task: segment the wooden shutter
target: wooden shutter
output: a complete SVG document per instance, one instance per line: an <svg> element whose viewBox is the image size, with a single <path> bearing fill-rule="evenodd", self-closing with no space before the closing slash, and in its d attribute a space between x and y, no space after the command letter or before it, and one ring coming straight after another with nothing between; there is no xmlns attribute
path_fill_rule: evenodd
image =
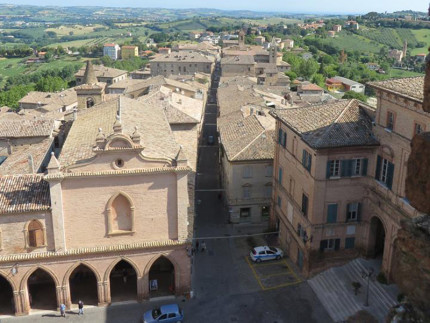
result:
<svg viewBox="0 0 430 323"><path fill-rule="evenodd" d="M36 247L37 245L36 239L36 235L34 230L28 232L29 246L32 247Z"/></svg>
<svg viewBox="0 0 430 323"><path fill-rule="evenodd" d="M285 149L286 148L287 136L286 132L284 132L283 135L282 141L282 145Z"/></svg>
<svg viewBox="0 0 430 323"><path fill-rule="evenodd" d="M342 160L341 163L341 177L350 177L352 173L352 164L353 160Z"/></svg>
<svg viewBox="0 0 430 323"><path fill-rule="evenodd" d="M40 229L34 231L35 241L37 247L45 245L44 244L44 240L43 231Z"/></svg>
<svg viewBox="0 0 430 323"><path fill-rule="evenodd" d="M350 220L348 219L349 213L349 208L350 204L349 202L346 206L346 215L345 222L347 222Z"/></svg>
<svg viewBox="0 0 430 323"><path fill-rule="evenodd" d="M305 150L303 150L302 159L302 164L305 168L306 167L307 153L307 151Z"/></svg>
<svg viewBox="0 0 430 323"><path fill-rule="evenodd" d="M312 155L310 154L308 154L308 159L307 170L310 171L311 169L312 159Z"/></svg>
<svg viewBox="0 0 430 323"><path fill-rule="evenodd" d="M281 146L282 142L282 136L283 132L282 129L279 129L278 132L278 144L280 144Z"/></svg>
<svg viewBox="0 0 430 323"><path fill-rule="evenodd" d="M340 248L340 239L335 239L335 250L339 250Z"/></svg>
<svg viewBox="0 0 430 323"><path fill-rule="evenodd" d="M355 238L353 237L349 237L351 238L346 238L345 241L345 249L353 249L355 246Z"/></svg>
<svg viewBox="0 0 430 323"><path fill-rule="evenodd" d="M324 249L326 249L328 244L327 240L321 240L320 243L320 251L324 251Z"/></svg>
<svg viewBox="0 0 430 323"><path fill-rule="evenodd" d="M278 180L281 185L282 183L283 172L282 168L279 168L278 173Z"/></svg>
<svg viewBox="0 0 430 323"><path fill-rule="evenodd" d="M361 175L363 176L367 176L367 172L368 160L367 158L363 158L362 161Z"/></svg>
<svg viewBox="0 0 430 323"><path fill-rule="evenodd" d="M388 162L387 179L386 184L389 189L392 189L392 185L394 172L394 164Z"/></svg>
<svg viewBox="0 0 430 323"><path fill-rule="evenodd" d="M376 170L375 175L375 179L379 181L380 179L380 174L382 162L382 157L378 155L377 158Z"/></svg>
<svg viewBox="0 0 430 323"><path fill-rule="evenodd" d="M330 204L328 205L327 216L327 223L336 223L337 221L337 204Z"/></svg>
<svg viewBox="0 0 430 323"><path fill-rule="evenodd" d="M330 165L332 161L330 160L327 161L326 172L326 177L327 179L330 178Z"/></svg>

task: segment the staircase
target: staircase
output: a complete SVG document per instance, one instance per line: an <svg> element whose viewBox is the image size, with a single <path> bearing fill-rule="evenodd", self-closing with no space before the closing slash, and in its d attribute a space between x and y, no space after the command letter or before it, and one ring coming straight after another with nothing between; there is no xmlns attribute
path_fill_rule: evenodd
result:
<svg viewBox="0 0 430 323"><path fill-rule="evenodd" d="M365 302L367 282L367 278L362 278L362 272L366 272L372 263L366 260L358 258L343 266L330 268L307 281L331 317L336 322L340 322L344 321L350 316L361 310L365 310L375 317L379 322L383 322L391 307L396 304L396 296L398 292L396 285L385 286L375 281L375 278L378 273L376 270L370 280L369 289L369 306L365 307ZM358 295L354 295L354 291L352 285L354 281L359 282L362 286Z"/></svg>

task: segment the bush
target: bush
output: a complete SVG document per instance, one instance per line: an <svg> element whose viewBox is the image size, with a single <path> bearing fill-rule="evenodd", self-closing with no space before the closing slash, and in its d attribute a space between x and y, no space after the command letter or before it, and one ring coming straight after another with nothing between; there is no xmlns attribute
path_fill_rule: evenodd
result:
<svg viewBox="0 0 430 323"><path fill-rule="evenodd" d="M382 272L381 272L377 275L376 280L381 284L386 284L384 285L388 284L387 278L386 277L384 273Z"/></svg>

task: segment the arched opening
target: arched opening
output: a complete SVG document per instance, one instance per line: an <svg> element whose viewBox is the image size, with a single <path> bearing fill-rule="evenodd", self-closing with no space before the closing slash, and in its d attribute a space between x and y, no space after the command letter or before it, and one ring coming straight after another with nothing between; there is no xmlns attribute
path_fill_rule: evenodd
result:
<svg viewBox="0 0 430 323"><path fill-rule="evenodd" d="M72 304L77 304L81 299L85 305L98 305L97 279L93 271L85 265L81 264L74 269L69 278L69 283L71 300Z"/></svg>
<svg viewBox="0 0 430 323"><path fill-rule="evenodd" d="M88 108L92 108L90 107L94 106L95 103L93 98L89 97L86 99L86 107Z"/></svg>
<svg viewBox="0 0 430 323"><path fill-rule="evenodd" d="M56 293L56 285L51 275L44 270L39 268L31 274L27 281L28 287L28 291L29 301L31 309L49 309L49 310L57 308Z"/></svg>
<svg viewBox="0 0 430 323"><path fill-rule="evenodd" d="M165 296L175 294L175 270L173 265L170 260L163 256L161 256L155 261L151 267L149 274L149 281L150 297L154 297Z"/></svg>
<svg viewBox="0 0 430 323"><path fill-rule="evenodd" d="M28 228L28 243L29 247L40 247L44 245L45 244L44 240L44 236L43 225L37 220L33 220L29 223Z"/></svg>
<svg viewBox="0 0 430 323"><path fill-rule="evenodd" d="M112 222L112 231L132 231L132 211L130 202L124 195L120 194L114 199L111 206Z"/></svg>
<svg viewBox="0 0 430 323"><path fill-rule="evenodd" d="M15 307L12 287L8 281L1 274L0 277L0 316L3 315L13 315L15 312Z"/></svg>
<svg viewBox="0 0 430 323"><path fill-rule="evenodd" d="M134 268L125 260L121 260L121 261L117 263L110 273L110 281L111 301L116 302L130 300L137 300L137 274Z"/></svg>
<svg viewBox="0 0 430 323"><path fill-rule="evenodd" d="M375 217L374 216L371 220L370 227L370 242L369 246L370 256L373 257L380 257L382 258L384 250L385 242L385 236L386 236L384 227L382 222L379 218Z"/></svg>

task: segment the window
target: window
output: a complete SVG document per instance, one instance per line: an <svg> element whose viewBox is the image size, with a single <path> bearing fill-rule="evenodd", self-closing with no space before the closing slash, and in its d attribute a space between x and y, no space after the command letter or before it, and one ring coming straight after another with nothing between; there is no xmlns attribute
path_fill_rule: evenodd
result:
<svg viewBox="0 0 430 323"><path fill-rule="evenodd" d="M264 197L269 198L271 197L272 193L272 185L271 183L267 183L264 188Z"/></svg>
<svg viewBox="0 0 430 323"><path fill-rule="evenodd" d="M131 198L127 194L123 192L119 192L111 197L108 203L107 211L108 217L108 234L129 234L134 232L134 206Z"/></svg>
<svg viewBox="0 0 430 323"><path fill-rule="evenodd" d="M419 134L423 132L424 130L424 126L418 123L415 123L414 126L414 135L417 134Z"/></svg>
<svg viewBox="0 0 430 323"><path fill-rule="evenodd" d="M250 166L245 166L243 169L243 178L251 178L252 176L252 167Z"/></svg>
<svg viewBox="0 0 430 323"><path fill-rule="evenodd" d="M303 228L301 224L298 224L298 227L297 232L298 236L304 240L307 238L307 233L305 229Z"/></svg>
<svg viewBox="0 0 430 323"><path fill-rule="evenodd" d="M345 249L353 249L355 245L355 237L349 237L351 238L346 238L345 241Z"/></svg>
<svg viewBox="0 0 430 323"><path fill-rule="evenodd" d="M285 132L280 128L278 131L278 144L285 148L286 148L287 135L286 132Z"/></svg>
<svg viewBox="0 0 430 323"><path fill-rule="evenodd" d="M308 199L307 195L303 193L302 196L302 212L307 218L308 212Z"/></svg>
<svg viewBox="0 0 430 323"><path fill-rule="evenodd" d="M282 185L283 169L280 167L279 166L278 173L278 182Z"/></svg>
<svg viewBox="0 0 430 323"><path fill-rule="evenodd" d="M28 238L27 245L34 248L41 247L45 245L44 229L42 224L37 220L32 220L28 225L27 230L27 234Z"/></svg>
<svg viewBox="0 0 430 323"><path fill-rule="evenodd" d="M249 186L243 186L242 188L243 194L243 198L246 199L247 199L251 197L251 187Z"/></svg>
<svg viewBox="0 0 430 323"><path fill-rule="evenodd" d="M277 199L277 203L278 207L280 207L281 209L282 205L282 201L281 197L278 196Z"/></svg>
<svg viewBox="0 0 430 323"><path fill-rule="evenodd" d="M339 250L340 246L340 239L328 239L324 240L321 240L320 243L320 251L329 250Z"/></svg>
<svg viewBox="0 0 430 323"><path fill-rule="evenodd" d="M361 207L360 203L356 202L352 203L347 204L347 211L346 220L347 222L352 221L358 221L359 219L360 211Z"/></svg>
<svg viewBox="0 0 430 323"><path fill-rule="evenodd" d="M340 160L329 160L327 166L327 178L334 177L339 177L340 175Z"/></svg>
<svg viewBox="0 0 430 323"><path fill-rule="evenodd" d="M270 206L263 206L262 209L261 215L266 218L269 217L270 213Z"/></svg>
<svg viewBox="0 0 430 323"><path fill-rule="evenodd" d="M387 121L386 128L390 130L393 130L394 128L395 117L393 112L389 111L387 113Z"/></svg>
<svg viewBox="0 0 430 323"><path fill-rule="evenodd" d="M327 211L327 223L336 223L337 221L337 211L338 205L335 203L331 203L333 204L328 204Z"/></svg>
<svg viewBox="0 0 430 323"><path fill-rule="evenodd" d="M267 177L271 177L273 174L273 166L269 165L271 166L266 166L265 169L265 176Z"/></svg>
<svg viewBox="0 0 430 323"><path fill-rule="evenodd" d="M174 313L170 313L169 315L168 313L168 318L175 318L176 316L176 314Z"/></svg>
<svg viewBox="0 0 430 323"><path fill-rule="evenodd" d="M393 164L386 159L378 155L377 158L377 163L376 168L375 179L387 186L390 190L392 187L393 178L394 172L394 164Z"/></svg>
<svg viewBox="0 0 430 323"><path fill-rule="evenodd" d="M251 215L251 209L249 208L240 208L240 217L243 218L249 218Z"/></svg>
<svg viewBox="0 0 430 323"><path fill-rule="evenodd" d="M361 175L362 160L360 159L353 159L353 162L352 175L356 176Z"/></svg>
<svg viewBox="0 0 430 323"><path fill-rule="evenodd" d="M310 153L308 153L304 148L302 156L302 164L306 170L307 169L309 172L311 169L312 157Z"/></svg>

